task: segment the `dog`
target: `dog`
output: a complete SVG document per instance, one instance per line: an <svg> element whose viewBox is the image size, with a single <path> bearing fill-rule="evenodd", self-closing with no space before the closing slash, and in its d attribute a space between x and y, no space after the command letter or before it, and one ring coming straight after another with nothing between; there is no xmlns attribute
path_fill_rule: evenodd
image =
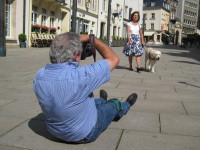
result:
<svg viewBox="0 0 200 150"><path fill-rule="evenodd" d="M146 49L145 58L145 68L146 70L146 65L147 61L149 61L148 68L149 71L153 73L155 72L155 69L154 69L156 62L160 60L161 54L161 52L152 48L148 48Z"/></svg>

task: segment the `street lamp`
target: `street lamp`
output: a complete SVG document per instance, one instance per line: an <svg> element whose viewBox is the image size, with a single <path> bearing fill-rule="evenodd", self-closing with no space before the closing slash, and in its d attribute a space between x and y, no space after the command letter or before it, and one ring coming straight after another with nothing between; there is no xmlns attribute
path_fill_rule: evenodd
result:
<svg viewBox="0 0 200 150"><path fill-rule="evenodd" d="M77 7L77 0L73 0L73 6L72 19L72 32L76 33L76 21Z"/></svg>
<svg viewBox="0 0 200 150"><path fill-rule="evenodd" d="M6 56L6 52L5 39L5 14L6 10L5 8L6 0L0 0L0 56Z"/></svg>

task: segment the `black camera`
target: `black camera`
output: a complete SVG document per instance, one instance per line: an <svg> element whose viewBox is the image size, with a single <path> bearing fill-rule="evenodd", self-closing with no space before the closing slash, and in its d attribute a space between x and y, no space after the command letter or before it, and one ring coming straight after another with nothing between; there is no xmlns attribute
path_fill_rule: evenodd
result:
<svg viewBox="0 0 200 150"><path fill-rule="evenodd" d="M85 60L87 56L88 57L92 56L92 51L91 46L89 42L82 42L82 48L83 50L81 54L81 60Z"/></svg>
<svg viewBox="0 0 200 150"><path fill-rule="evenodd" d="M93 55L94 61L96 61L96 50L94 44L94 34L90 34L89 37L89 42L82 42L82 48L83 50L81 54L81 60L85 60L87 56L88 57L89 57Z"/></svg>

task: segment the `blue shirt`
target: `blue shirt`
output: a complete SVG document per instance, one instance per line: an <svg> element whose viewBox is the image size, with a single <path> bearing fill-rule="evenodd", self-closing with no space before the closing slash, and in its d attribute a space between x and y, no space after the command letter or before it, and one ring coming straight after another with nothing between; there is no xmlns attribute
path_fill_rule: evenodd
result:
<svg viewBox="0 0 200 150"><path fill-rule="evenodd" d="M86 137L90 132L96 123L97 119L97 112L95 104L94 99L91 95L92 92L102 84L110 79L110 66L108 60L102 60L97 62L90 65L84 66L79 66L77 62L67 63L51 64L47 64L45 68L42 68L38 71L34 80L34 90L39 101L39 103L44 114L46 123L47 123L47 128L50 133L56 137L66 141L71 142L79 141Z"/></svg>

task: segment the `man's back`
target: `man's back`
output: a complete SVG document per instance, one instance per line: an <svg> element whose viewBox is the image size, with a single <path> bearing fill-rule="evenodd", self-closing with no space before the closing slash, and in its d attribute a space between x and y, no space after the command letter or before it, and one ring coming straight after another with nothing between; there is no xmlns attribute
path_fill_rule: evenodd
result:
<svg viewBox="0 0 200 150"><path fill-rule="evenodd" d="M94 98L90 94L95 89L103 83L109 80L110 75L110 71L109 64L106 60L104 60L88 66L78 66L78 63L65 63L51 64L47 64L45 68L40 69L34 81L34 89L37 96L39 100L40 105L44 114L48 129L50 133L59 138L68 141L78 141L84 138L91 130L94 126L96 122L97 118L97 111L95 105Z"/></svg>

